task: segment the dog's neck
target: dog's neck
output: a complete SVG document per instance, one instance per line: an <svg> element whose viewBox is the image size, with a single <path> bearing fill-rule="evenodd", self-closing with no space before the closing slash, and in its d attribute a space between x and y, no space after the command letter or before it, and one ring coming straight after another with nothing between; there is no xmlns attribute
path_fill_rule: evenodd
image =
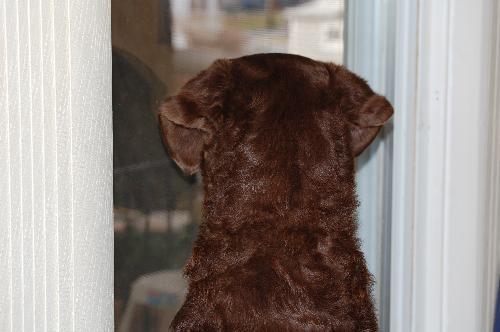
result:
<svg viewBox="0 0 500 332"><path fill-rule="evenodd" d="M339 232L342 227L347 227L350 233L355 225L354 219L357 202L355 192L354 163L351 158L346 158L332 166L328 171L311 169L305 172L294 165L286 165L280 170L276 168L249 169L242 167L234 171L228 168L227 172L205 170L205 185L204 216L208 224L225 226L228 230L236 231L238 228L256 224L266 223L275 228L297 225L316 227L324 222L328 227L335 227Z"/></svg>
<svg viewBox="0 0 500 332"><path fill-rule="evenodd" d="M355 210L357 206L354 179L354 163L351 156L333 164L328 173L311 170L307 173L298 172L293 166L280 172L270 169L265 170L256 168L254 172L240 166L239 170L228 168L226 172L213 168L203 169L205 195L204 204L204 220L193 254L186 267L186 273L192 281L202 280L210 274L220 274L236 261L245 260L256 254L254 250L262 250L263 255L276 255L277 249L285 245L291 248L300 248L299 244L294 243L293 235L319 238L318 246L330 246L339 240L357 244L356 235Z"/></svg>

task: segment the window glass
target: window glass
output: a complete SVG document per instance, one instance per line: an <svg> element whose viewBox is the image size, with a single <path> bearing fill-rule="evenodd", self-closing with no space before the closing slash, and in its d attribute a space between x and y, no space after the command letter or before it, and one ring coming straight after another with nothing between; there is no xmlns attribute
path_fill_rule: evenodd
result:
<svg viewBox="0 0 500 332"><path fill-rule="evenodd" d="M191 77L218 58L228 58L257 53L278 52L299 54L319 60L342 63L344 48L344 0L112 0L113 81L115 275L115 317L117 329L121 331L165 331L183 300L186 288L182 275L182 268L191 250L198 226L202 222L201 209L202 194L200 178L183 176L165 152L159 134L156 113L159 103L165 96L173 94Z"/></svg>

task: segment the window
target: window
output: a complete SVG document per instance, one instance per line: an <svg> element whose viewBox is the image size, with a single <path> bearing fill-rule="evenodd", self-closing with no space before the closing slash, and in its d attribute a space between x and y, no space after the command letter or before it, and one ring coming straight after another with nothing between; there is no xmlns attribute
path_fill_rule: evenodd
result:
<svg viewBox="0 0 500 332"><path fill-rule="evenodd" d="M114 158L115 254L115 325L123 331L153 331L166 329L183 300L186 288L182 275L182 268L188 256L202 219L200 207L203 196L200 177L184 177L165 153L159 134L155 113L163 97L174 94L190 78L218 58L231 58L249 54L275 52L299 54L319 60L341 63L352 58L343 53L347 47L344 39L345 11L344 0L161 0L145 3L137 0L122 1L114 0L112 5ZM383 226L370 226L374 221L367 217L375 209L371 207L360 212L361 235L363 240L369 266L378 279L382 257L381 249ZM361 199L372 194L381 182L367 180L377 173L368 163L371 155L378 153L373 149L361 162L364 176L359 179ZM374 294L378 305L382 292L378 286ZM366 71L361 70L361 75L366 77Z"/></svg>

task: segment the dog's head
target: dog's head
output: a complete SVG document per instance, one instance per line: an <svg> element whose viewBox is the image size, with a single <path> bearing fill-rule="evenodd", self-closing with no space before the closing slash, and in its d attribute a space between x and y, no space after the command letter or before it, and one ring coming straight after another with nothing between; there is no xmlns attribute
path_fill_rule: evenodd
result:
<svg viewBox="0 0 500 332"><path fill-rule="evenodd" d="M382 126L391 117L393 110L389 102L383 97L374 93L365 81L341 66L314 61L300 56L280 54L263 54L228 60L219 60L185 84L178 95L168 98L161 107L159 117L165 144L172 158L185 173L192 174L199 170L202 159L207 158L207 147L219 146L218 152L233 156L237 162L243 157L250 163L282 162L291 163L291 158L279 158L279 156L300 153L305 158L315 159L313 150L327 159L344 148L348 149L351 157L359 155L373 140Z"/></svg>

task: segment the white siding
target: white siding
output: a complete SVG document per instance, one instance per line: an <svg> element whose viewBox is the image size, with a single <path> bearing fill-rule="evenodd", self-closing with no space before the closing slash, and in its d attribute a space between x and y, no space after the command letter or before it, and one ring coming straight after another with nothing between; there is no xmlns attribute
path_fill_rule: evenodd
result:
<svg viewBox="0 0 500 332"><path fill-rule="evenodd" d="M1 0L0 5L0 263L0 331L111 331L113 327L112 265L112 158L110 5L108 1L91 2L80 0Z"/></svg>

